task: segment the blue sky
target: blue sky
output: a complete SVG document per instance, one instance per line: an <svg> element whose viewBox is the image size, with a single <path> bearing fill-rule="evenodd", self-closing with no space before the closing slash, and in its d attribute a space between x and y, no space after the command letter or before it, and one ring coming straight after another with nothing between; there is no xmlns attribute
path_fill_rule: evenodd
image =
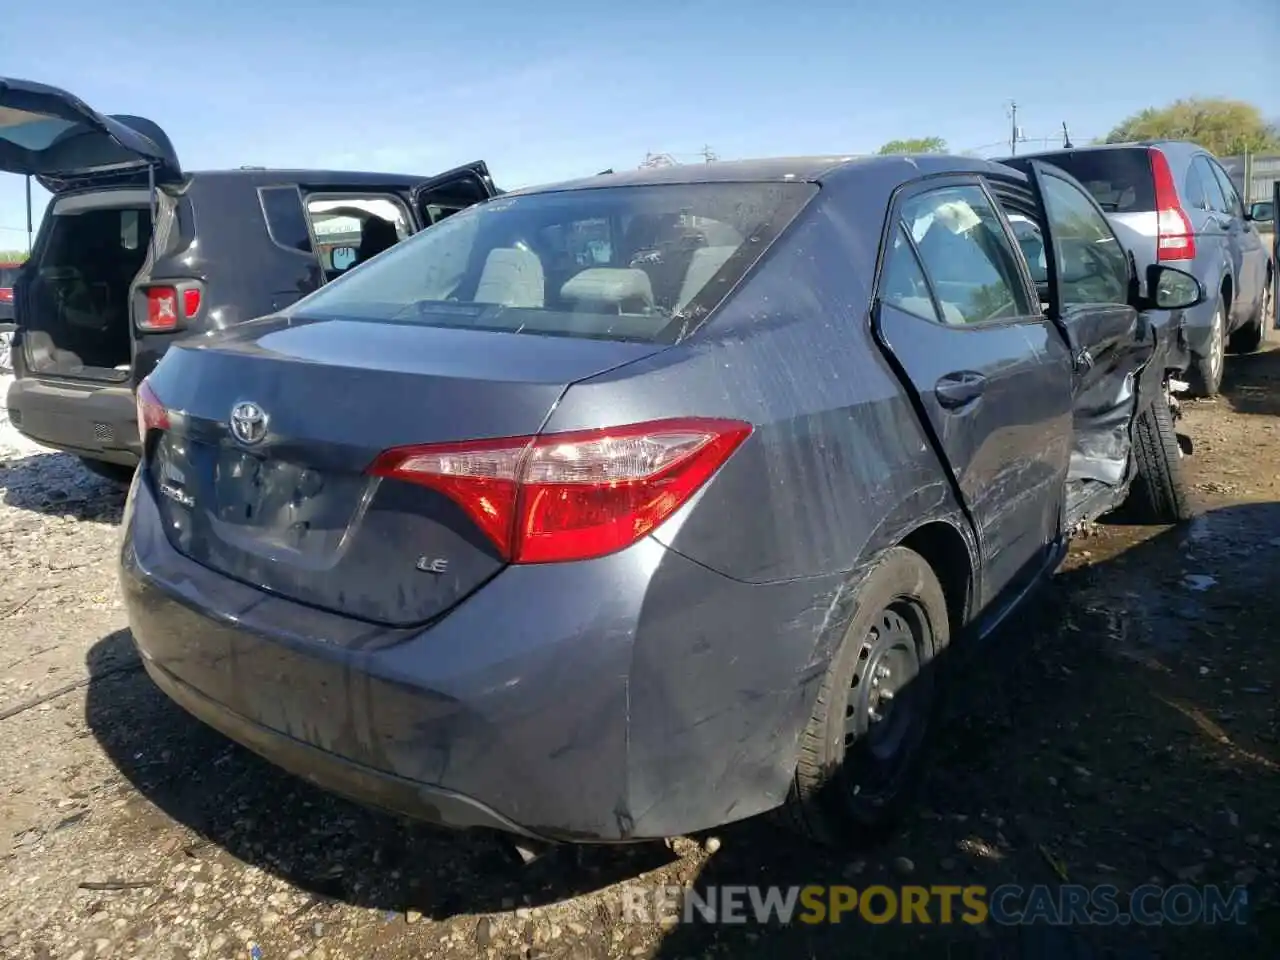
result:
<svg viewBox="0 0 1280 960"><path fill-rule="evenodd" d="M63 86L103 112L146 115L168 130L186 169L243 165L328 166L428 174L478 157L488 161L498 183L508 188L636 165L652 150L691 160L707 144L722 158L869 151L896 137L942 135L955 150L997 151L1008 135L1007 100L1016 98L1027 137L1056 136L1064 119L1079 140L1102 134L1127 114L1183 96L1220 95L1252 101L1270 117L1280 117L1280 4L1275 0L992 0L973 4L944 0L761 3L750 0L643 0L625 5L561 0L435 4L404 0L362 4L356 0L224 0L218 5L134 0L126 8L96 0L63 0L54 8L38 3L9 4L0 31L0 73ZM26 245L22 179L0 173L0 248Z"/></svg>

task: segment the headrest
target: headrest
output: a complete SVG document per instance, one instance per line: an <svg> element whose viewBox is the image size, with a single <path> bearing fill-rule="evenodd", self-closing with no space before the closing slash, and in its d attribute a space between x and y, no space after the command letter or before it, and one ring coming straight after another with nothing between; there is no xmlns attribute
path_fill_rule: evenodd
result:
<svg viewBox="0 0 1280 960"><path fill-rule="evenodd" d="M589 268L573 276L561 289L561 297L579 304L604 305L621 309L624 305L635 311L641 311L653 307L654 301L650 278L644 270L636 268Z"/></svg>
<svg viewBox="0 0 1280 960"><path fill-rule="evenodd" d="M539 308L544 307L544 274L540 260L533 252L518 248L495 248L488 255L473 300L478 303L493 303L512 307Z"/></svg>

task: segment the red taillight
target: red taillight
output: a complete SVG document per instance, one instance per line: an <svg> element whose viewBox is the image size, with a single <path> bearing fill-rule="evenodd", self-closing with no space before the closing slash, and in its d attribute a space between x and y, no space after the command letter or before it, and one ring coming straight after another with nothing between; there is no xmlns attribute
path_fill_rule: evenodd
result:
<svg viewBox="0 0 1280 960"><path fill-rule="evenodd" d="M148 434L152 429L166 430L170 428L170 418L168 412L145 379L139 386L136 397L137 420L140 438L145 443Z"/></svg>
<svg viewBox="0 0 1280 960"><path fill-rule="evenodd" d="M146 308L145 318L139 320L139 328L147 332L166 332L178 329L181 322L192 319L199 313L202 303L202 284L198 281L184 281L176 286L160 285L145 288Z"/></svg>
<svg viewBox="0 0 1280 960"><path fill-rule="evenodd" d="M149 287L146 292L147 307L146 322L147 329L153 331L173 330L178 326L178 295L174 287Z"/></svg>
<svg viewBox="0 0 1280 960"><path fill-rule="evenodd" d="M1149 153L1153 176L1157 221L1157 259L1162 261L1195 259L1196 251L1194 233L1189 219L1181 207L1171 170L1166 157L1157 149L1151 149Z"/></svg>
<svg viewBox="0 0 1280 960"><path fill-rule="evenodd" d="M736 421L692 418L658 421L615 428L488 441L404 447L383 452L368 470L371 474L421 484L449 495L490 538L504 557L518 564L589 559L611 553L634 543L666 520L706 482L751 432L750 425Z"/></svg>
<svg viewBox="0 0 1280 960"><path fill-rule="evenodd" d="M0 287L0 303L12 303L14 300L13 288Z"/></svg>

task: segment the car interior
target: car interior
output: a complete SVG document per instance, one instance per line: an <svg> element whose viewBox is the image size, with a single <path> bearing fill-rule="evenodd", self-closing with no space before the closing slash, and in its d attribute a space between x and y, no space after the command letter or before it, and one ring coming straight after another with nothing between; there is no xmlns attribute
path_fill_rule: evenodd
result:
<svg viewBox="0 0 1280 960"><path fill-rule="evenodd" d="M609 330L653 334L665 326L672 316L685 310L738 250L743 240L731 225L713 221L682 225L680 215L636 216L627 222L600 220L548 224L526 236L505 238L504 245L489 247L482 261L459 279L453 297L460 301L558 313L573 332L585 332L600 325L601 315L619 317Z"/></svg>
<svg viewBox="0 0 1280 960"><path fill-rule="evenodd" d="M150 209L143 206L54 211L50 232L31 277L29 319L24 326L24 340L32 371L111 380L126 380L132 361L130 326L130 286L146 260L152 225Z"/></svg>
<svg viewBox="0 0 1280 960"><path fill-rule="evenodd" d="M314 196L308 199L307 211L317 248L322 252L322 265L326 281L334 279L353 267L366 262L408 236L410 232L407 214L400 202L389 196L341 197ZM347 255L334 257L337 250L341 250Z"/></svg>

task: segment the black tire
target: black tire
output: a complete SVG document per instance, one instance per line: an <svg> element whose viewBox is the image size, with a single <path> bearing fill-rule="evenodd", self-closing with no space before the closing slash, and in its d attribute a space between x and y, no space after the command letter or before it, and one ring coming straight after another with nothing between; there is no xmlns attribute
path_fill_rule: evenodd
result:
<svg viewBox="0 0 1280 960"><path fill-rule="evenodd" d="M809 724L803 734L791 797L781 812L783 823L822 845L843 846L871 841L887 832L908 809L922 770L939 693L935 657L946 648L950 635L946 603L940 583L925 559L910 549L895 546L879 560L859 590L857 610L823 679ZM886 686L896 693L891 702L881 696Z"/></svg>
<svg viewBox="0 0 1280 960"><path fill-rule="evenodd" d="M1125 505L1136 521L1151 523L1179 523L1192 517L1189 491L1181 470L1181 451L1166 397L1162 391L1136 419L1133 433L1136 473Z"/></svg>
<svg viewBox="0 0 1280 960"><path fill-rule="evenodd" d="M1220 390L1225 362L1225 309L1223 299L1219 297L1214 314L1210 343L1204 355L1194 354L1187 372L1192 394L1197 397L1208 398L1216 396Z"/></svg>
<svg viewBox="0 0 1280 960"><path fill-rule="evenodd" d="M1259 348L1265 336L1266 329L1274 323L1273 308L1273 285L1269 272L1257 316L1251 323L1231 334L1228 346L1233 353L1252 353Z"/></svg>
<svg viewBox="0 0 1280 960"><path fill-rule="evenodd" d="M80 461L84 467L96 475L126 488L131 484L136 468L135 466L128 466L81 456Z"/></svg>

